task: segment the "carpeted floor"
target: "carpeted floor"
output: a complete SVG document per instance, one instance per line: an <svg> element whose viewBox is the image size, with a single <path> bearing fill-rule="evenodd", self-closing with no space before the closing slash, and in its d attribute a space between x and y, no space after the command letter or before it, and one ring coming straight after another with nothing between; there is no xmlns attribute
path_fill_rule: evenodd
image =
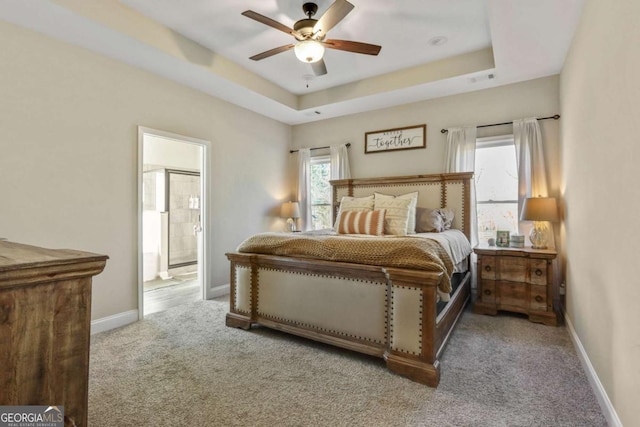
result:
<svg viewBox="0 0 640 427"><path fill-rule="evenodd" d="M490 426L602 426L606 424L565 328L537 325L515 315L484 316L465 311L441 359L442 377L438 389L432 389L398 376L387 370L382 360L346 351L263 328L246 331L224 327L224 317L229 303L218 301L198 301L150 315L143 321L92 337L90 374L89 425L93 427L110 426Z"/></svg>

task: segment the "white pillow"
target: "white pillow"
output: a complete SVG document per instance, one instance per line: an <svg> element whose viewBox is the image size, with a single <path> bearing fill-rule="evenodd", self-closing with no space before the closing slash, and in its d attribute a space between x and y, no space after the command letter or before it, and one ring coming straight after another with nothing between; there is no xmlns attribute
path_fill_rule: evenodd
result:
<svg viewBox="0 0 640 427"><path fill-rule="evenodd" d="M341 200L340 205L334 226L334 228L337 232L339 226L341 213L348 211L372 211L374 207L374 196L372 195L370 196L357 198L349 196L344 196Z"/></svg>
<svg viewBox="0 0 640 427"><path fill-rule="evenodd" d="M374 209L379 209L376 205L379 200L392 199L396 198L405 199L410 199L411 201L409 208L409 216L406 234L416 234L416 209L418 198L418 191L409 193L397 196L389 195L384 194L375 192L374 195L375 198Z"/></svg>
<svg viewBox="0 0 640 427"><path fill-rule="evenodd" d="M412 203L412 199L406 198L387 198L383 199L379 199L375 201L375 210L382 209L386 210L385 219L385 234L403 236L407 235L407 228L409 217L409 207Z"/></svg>

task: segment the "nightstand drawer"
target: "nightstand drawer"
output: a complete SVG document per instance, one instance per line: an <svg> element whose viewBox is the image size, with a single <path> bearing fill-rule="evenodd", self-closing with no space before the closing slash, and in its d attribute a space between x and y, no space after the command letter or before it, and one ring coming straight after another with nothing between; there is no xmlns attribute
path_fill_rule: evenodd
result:
<svg viewBox="0 0 640 427"><path fill-rule="evenodd" d="M532 259L529 261L530 265L530 272L529 283L537 285L547 285L547 261L538 259Z"/></svg>
<svg viewBox="0 0 640 427"><path fill-rule="evenodd" d="M531 285L530 294L530 306L531 310L542 311L547 311L547 286L543 285Z"/></svg>
<svg viewBox="0 0 640 427"><path fill-rule="evenodd" d="M499 271L500 271L498 279L500 280L518 282L525 282L526 280L527 266L528 260L524 258L510 257L498 257L499 267Z"/></svg>
<svg viewBox="0 0 640 427"><path fill-rule="evenodd" d="M480 274L482 279L495 280L496 278L496 256L481 256L481 269Z"/></svg>
<svg viewBox="0 0 640 427"><path fill-rule="evenodd" d="M496 299L495 296L495 281L491 280L483 280L481 283L481 292L480 299L485 303L494 304Z"/></svg>
<svg viewBox="0 0 640 427"><path fill-rule="evenodd" d="M499 296L498 305L501 306L507 306L513 308L517 308L526 309L528 304L527 297L527 287L525 283L509 282L496 282L496 291Z"/></svg>

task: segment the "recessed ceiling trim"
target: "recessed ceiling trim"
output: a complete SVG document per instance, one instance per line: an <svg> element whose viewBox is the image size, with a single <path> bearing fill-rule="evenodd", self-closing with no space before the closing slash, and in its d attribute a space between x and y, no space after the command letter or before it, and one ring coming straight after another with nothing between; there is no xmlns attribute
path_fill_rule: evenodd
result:
<svg viewBox="0 0 640 427"><path fill-rule="evenodd" d="M48 3L56 4L94 23L105 28L130 37L135 40L195 66L204 68L214 75L235 84L272 99L284 105L295 109L297 104L297 97L276 84L244 68L221 55L213 52L207 48L156 22L136 11L115 0L92 1L82 0L50 0L37 3L37 8L41 7Z"/></svg>
<svg viewBox="0 0 640 427"><path fill-rule="evenodd" d="M509 26L509 33L497 30L513 19L513 12L504 4L512 0L491 0L488 4L492 43L497 52L495 62L492 49L488 48L365 79L366 69L359 70L360 80L329 89L308 93L316 87L323 87L322 80L306 80L300 72L295 85L306 88L297 95L193 41L122 4L133 0L89 2L84 0L7 1L0 10L0 18L59 40L65 41L137 67L281 122L293 125L425 100L557 74L560 70L573 30L567 32L565 28L574 28L584 0L567 0L560 5L555 2L540 3L536 0L523 0L527 7L518 8L518 22L523 22L533 9L538 16L549 16L560 10L562 18L556 19L546 31L550 34L563 33L558 43L548 43L538 46L540 55L525 60L513 53L521 39L526 43L536 39L537 32L525 25ZM470 84L470 78L497 72L497 77ZM170 9L174 6L168 0L158 0ZM225 4L224 8L243 7L233 3ZM456 41L450 36L446 49Z"/></svg>
<svg viewBox="0 0 640 427"><path fill-rule="evenodd" d="M492 49L488 48L450 58L366 79L356 82L300 96L299 109L307 109L323 105L331 104L368 96L412 87L477 72L489 70L495 68Z"/></svg>

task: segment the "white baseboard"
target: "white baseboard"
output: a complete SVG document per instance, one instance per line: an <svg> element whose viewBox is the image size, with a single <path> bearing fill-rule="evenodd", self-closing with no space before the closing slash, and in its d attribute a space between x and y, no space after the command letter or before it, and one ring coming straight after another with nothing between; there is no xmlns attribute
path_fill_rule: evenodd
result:
<svg viewBox="0 0 640 427"><path fill-rule="evenodd" d="M139 312L137 309L94 320L91 323L91 335L98 333L103 332L133 323L139 320ZM230 284L220 286L209 289L207 297L210 299L220 297L230 293Z"/></svg>
<svg viewBox="0 0 640 427"><path fill-rule="evenodd" d="M139 320L138 313L137 309L97 319L91 322L91 335L113 329L130 324Z"/></svg>
<svg viewBox="0 0 640 427"><path fill-rule="evenodd" d="M224 284L226 285L223 285L212 288L209 289L207 295L207 299L211 299L227 295L230 293L230 285L228 284Z"/></svg>
<svg viewBox="0 0 640 427"><path fill-rule="evenodd" d="M584 370L591 386L598 401L609 426L618 427L623 427L619 418L589 358L584 347L581 342L570 319L565 310L564 316L570 335L573 341Z"/></svg>

